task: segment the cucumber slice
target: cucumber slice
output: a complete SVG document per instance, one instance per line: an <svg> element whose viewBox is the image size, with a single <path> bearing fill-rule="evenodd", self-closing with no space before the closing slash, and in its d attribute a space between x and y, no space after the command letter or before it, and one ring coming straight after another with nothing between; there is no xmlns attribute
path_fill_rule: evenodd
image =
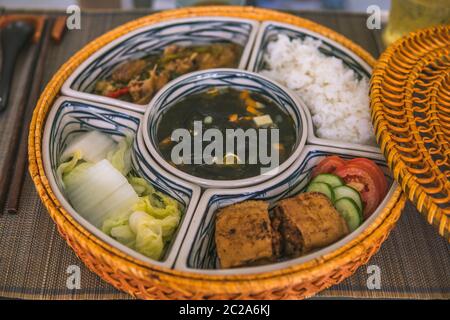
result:
<svg viewBox="0 0 450 320"><path fill-rule="evenodd" d="M336 201L334 205L337 210L343 217L347 223L348 227L349 227L350 231L354 231L356 229L361 225L362 221L362 214L357 205L351 198L344 197Z"/></svg>
<svg viewBox="0 0 450 320"><path fill-rule="evenodd" d="M336 201L342 198L349 198L353 200L358 207L361 212L363 210L363 206L361 198L359 192L353 188L346 185L344 186L340 186L333 189L335 196L335 201Z"/></svg>
<svg viewBox="0 0 450 320"><path fill-rule="evenodd" d="M327 196L331 201L332 202L334 202L335 197L333 189L331 186L325 183L319 182L314 182L316 183L312 183L307 187L306 191L309 192L318 192L323 194Z"/></svg>
<svg viewBox="0 0 450 320"><path fill-rule="evenodd" d="M314 183L320 182L325 183L329 185L333 188L344 185L344 183L341 178L333 174L328 174L324 173L326 174L320 174L315 177L311 182L311 184Z"/></svg>

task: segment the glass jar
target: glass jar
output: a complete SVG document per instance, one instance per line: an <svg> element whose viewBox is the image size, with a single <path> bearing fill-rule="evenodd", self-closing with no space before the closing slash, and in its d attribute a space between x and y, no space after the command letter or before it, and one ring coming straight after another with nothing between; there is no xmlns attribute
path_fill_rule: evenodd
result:
<svg viewBox="0 0 450 320"><path fill-rule="evenodd" d="M434 25L450 23L450 0L392 0L388 24L383 34L383 41L387 46L396 40L412 31L428 27Z"/></svg>

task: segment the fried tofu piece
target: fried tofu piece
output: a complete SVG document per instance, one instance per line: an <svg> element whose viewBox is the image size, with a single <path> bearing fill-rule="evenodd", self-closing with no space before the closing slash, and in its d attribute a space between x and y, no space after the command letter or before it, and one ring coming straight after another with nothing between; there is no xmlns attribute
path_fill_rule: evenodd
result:
<svg viewBox="0 0 450 320"><path fill-rule="evenodd" d="M314 192L307 192L294 197L282 200L274 210L273 226L282 237L284 255L287 257L294 257L302 255L316 249L324 247L333 243L340 239L349 233L348 227L345 221L326 196L320 193Z"/></svg>
<svg viewBox="0 0 450 320"><path fill-rule="evenodd" d="M222 209L217 213L216 223L215 240L217 252L220 262L221 268L228 268L251 265L257 265L273 261L274 258L272 244L272 232L271 223L268 210L268 203L261 201L247 201L229 206Z"/></svg>

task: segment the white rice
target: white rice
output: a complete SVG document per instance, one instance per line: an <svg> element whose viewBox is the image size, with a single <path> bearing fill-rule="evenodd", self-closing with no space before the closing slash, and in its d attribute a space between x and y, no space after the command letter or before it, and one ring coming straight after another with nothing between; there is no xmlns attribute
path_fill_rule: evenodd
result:
<svg viewBox="0 0 450 320"><path fill-rule="evenodd" d="M373 128L371 123L369 107L369 84L367 79L358 80L356 72L345 66L340 59L322 54L317 48L321 46L321 41L310 38L290 40L286 35L279 35L277 40L270 43L264 58L268 69L260 72L277 81L298 93L308 107L311 112L316 136L323 138L361 144L374 144Z"/></svg>

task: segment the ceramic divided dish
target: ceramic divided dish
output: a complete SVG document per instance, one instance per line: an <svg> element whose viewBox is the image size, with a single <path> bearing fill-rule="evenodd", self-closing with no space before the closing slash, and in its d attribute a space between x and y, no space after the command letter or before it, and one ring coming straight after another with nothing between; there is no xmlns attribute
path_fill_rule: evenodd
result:
<svg viewBox="0 0 450 320"><path fill-rule="evenodd" d="M309 180L311 170L326 154L336 154L345 158L366 157L374 160L381 165L387 176L388 171L378 148L321 139L315 136L310 114L302 102L301 97L266 78L253 73L261 70L264 52L268 42L281 32L293 37L309 36L322 40L321 52L339 58L362 77L369 77L371 69L364 61L347 49L329 39L308 30L278 23L219 17L203 17L205 18L179 19L138 29L115 40L85 60L65 82L61 91L63 95L55 103L46 120L42 145L44 168L52 189L60 203L79 223L96 237L139 260L156 265L190 272L220 274L235 274L256 273L280 269L316 258L348 243L370 224L379 214L395 188L395 184L389 176L390 190L386 197L369 219L348 236L332 245L302 257L269 265L223 270L218 269L214 243L214 223L216 209L248 199L267 199L272 205L278 200L295 194L303 190ZM158 120L165 108L186 95L218 84L223 85L249 88L275 99L293 118L298 130L297 146L293 153L280 167L279 174L272 178L258 177L234 181L210 181L192 177L174 168L164 161L155 147L155 131ZM79 133L96 129L118 138L130 133L136 136L133 145L133 170L152 184L160 191L174 198L183 205L183 217L176 234L161 261L154 261L126 247L103 233L88 222L71 207L57 178L56 168L61 152L70 140ZM187 74L172 81L159 91L148 105L139 105L90 93L95 81L108 74L116 66L125 60L139 58L150 53L159 52L166 46L174 43L186 45L225 41L232 41L245 46L238 69L219 69Z"/></svg>

